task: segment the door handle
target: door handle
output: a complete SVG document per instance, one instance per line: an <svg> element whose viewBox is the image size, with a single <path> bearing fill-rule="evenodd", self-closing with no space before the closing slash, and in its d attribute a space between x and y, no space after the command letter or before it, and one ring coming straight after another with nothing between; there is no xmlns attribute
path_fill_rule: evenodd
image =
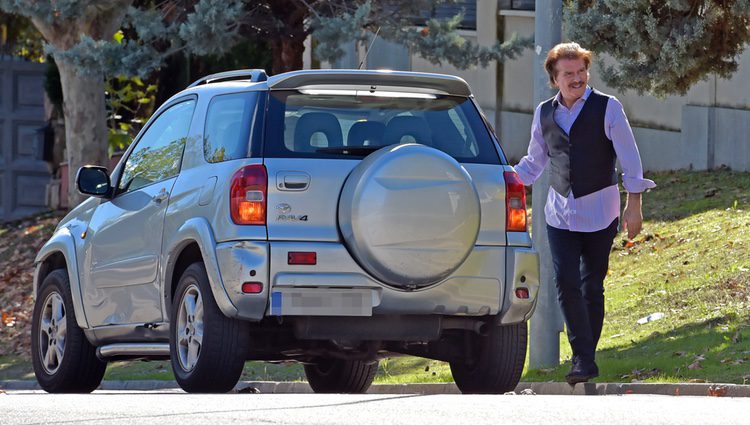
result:
<svg viewBox="0 0 750 425"><path fill-rule="evenodd" d="M304 191L309 187L311 179L309 174L302 172L279 172L277 175L277 186L279 190L286 191Z"/></svg>
<svg viewBox="0 0 750 425"><path fill-rule="evenodd" d="M162 188L160 192L155 195L152 199L155 203L159 204L169 198L169 194L167 193L165 188Z"/></svg>

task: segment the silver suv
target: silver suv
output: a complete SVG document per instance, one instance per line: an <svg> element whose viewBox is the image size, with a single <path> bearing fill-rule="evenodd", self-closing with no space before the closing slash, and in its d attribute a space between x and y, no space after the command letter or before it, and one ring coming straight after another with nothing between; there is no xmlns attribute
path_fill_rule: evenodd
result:
<svg viewBox="0 0 750 425"><path fill-rule="evenodd" d="M292 71L268 78L260 69L214 74L197 81L159 107L110 176L104 167L85 166L77 172L77 190L92 196L68 214L36 257L32 343L34 369L40 386L50 392L88 392L99 386L108 360L169 357L178 384L189 392L226 392L238 382L245 360L302 362L311 387L317 392L365 392L374 378L380 357L403 354L448 361L459 390L470 393L501 393L515 388L526 360L527 322L534 309L539 282L538 259L527 231L524 187L506 160L492 130L478 108L465 81L453 76L405 72L333 70Z"/></svg>

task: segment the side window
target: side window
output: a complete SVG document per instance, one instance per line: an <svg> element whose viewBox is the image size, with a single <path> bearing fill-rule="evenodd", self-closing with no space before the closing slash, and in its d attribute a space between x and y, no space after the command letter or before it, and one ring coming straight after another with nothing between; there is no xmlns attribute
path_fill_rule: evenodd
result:
<svg viewBox="0 0 750 425"><path fill-rule="evenodd" d="M144 134L138 141L125 163L118 187L118 192L126 192L133 191L159 181L176 176L179 172L181 160L195 105L195 100L190 100L174 105L164 112L149 126Z"/></svg>
<svg viewBox="0 0 750 425"><path fill-rule="evenodd" d="M239 93L233 94L216 96L210 103L207 115L203 141L204 156L207 161L212 163L247 157L251 121L257 100L257 93Z"/></svg>

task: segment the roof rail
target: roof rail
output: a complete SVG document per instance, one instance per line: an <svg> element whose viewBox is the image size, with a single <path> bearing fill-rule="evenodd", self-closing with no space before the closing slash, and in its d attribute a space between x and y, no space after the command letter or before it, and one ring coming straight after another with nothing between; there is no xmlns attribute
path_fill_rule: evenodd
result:
<svg viewBox="0 0 750 425"><path fill-rule="evenodd" d="M251 82L257 82L266 81L268 77L264 69L244 69L242 70L237 70L224 72L208 75L197 80L188 86L188 89L202 84L206 84L223 80L241 80L249 78Z"/></svg>

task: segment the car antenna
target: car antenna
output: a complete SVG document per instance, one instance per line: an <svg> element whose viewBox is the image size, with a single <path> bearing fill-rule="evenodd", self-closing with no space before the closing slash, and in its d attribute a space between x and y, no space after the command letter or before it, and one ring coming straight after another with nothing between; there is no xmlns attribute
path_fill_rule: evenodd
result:
<svg viewBox="0 0 750 425"><path fill-rule="evenodd" d="M358 69L360 69L361 70L364 63L367 58L372 47L378 36L381 27L378 27L378 28L363 58L359 64Z"/></svg>

